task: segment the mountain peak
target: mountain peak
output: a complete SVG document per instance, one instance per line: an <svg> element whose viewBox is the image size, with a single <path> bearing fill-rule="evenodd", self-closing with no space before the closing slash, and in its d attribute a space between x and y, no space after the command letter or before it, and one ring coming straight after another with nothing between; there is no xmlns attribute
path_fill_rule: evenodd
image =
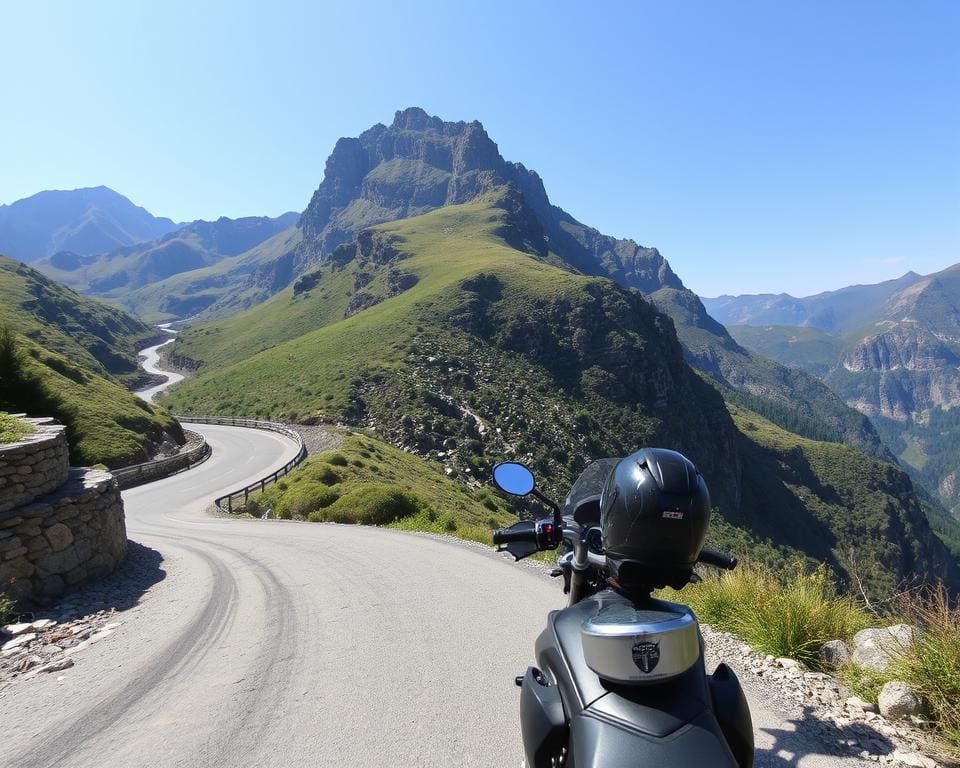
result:
<svg viewBox="0 0 960 768"><path fill-rule="evenodd" d="M401 110L396 111L391 127L398 130L419 131L427 130L431 128L438 129L443 126L443 121L438 117L432 117L426 111L419 107L414 106Z"/></svg>
<svg viewBox="0 0 960 768"><path fill-rule="evenodd" d="M684 288L657 250L645 248L630 240L618 240L586 226L550 202L539 174L520 163L507 162L479 120L450 122L428 114L422 107L413 106L396 112L391 126L377 124L354 138L339 138L326 163L324 178L299 222L304 236L300 249L298 268L324 261L339 244L352 240L360 230L377 224L426 213L437 208L468 202L502 185L516 188L541 225L550 250L577 270L588 274L608 276L648 294L662 287Z"/></svg>

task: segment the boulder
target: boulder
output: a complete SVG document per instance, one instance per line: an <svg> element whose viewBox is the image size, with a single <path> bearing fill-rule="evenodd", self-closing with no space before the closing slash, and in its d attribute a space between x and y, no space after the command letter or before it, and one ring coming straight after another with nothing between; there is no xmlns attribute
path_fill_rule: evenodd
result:
<svg viewBox="0 0 960 768"><path fill-rule="evenodd" d="M819 649L819 657L824 666L835 669L843 666L849 662L851 657L850 652L846 644L840 640L832 640L821 645Z"/></svg>
<svg viewBox="0 0 960 768"><path fill-rule="evenodd" d="M892 681L886 683L881 690L878 699L880 714L889 720L899 720L919 713L921 706L919 699L910 687L905 683L898 681Z"/></svg>
<svg viewBox="0 0 960 768"><path fill-rule="evenodd" d="M853 640L853 652L851 658L853 663L876 672L885 672L892 660L904 654L913 645L917 629L904 623L885 628L870 628L862 630L856 634Z"/></svg>

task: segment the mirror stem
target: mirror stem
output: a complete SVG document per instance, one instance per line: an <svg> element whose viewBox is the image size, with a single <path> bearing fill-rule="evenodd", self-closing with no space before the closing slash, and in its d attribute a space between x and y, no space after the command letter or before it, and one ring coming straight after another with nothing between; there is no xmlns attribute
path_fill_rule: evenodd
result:
<svg viewBox="0 0 960 768"><path fill-rule="evenodd" d="M534 489L530 494L547 506L552 509L553 515L555 535L562 536L563 525L563 521L559 505L539 492L539 490Z"/></svg>

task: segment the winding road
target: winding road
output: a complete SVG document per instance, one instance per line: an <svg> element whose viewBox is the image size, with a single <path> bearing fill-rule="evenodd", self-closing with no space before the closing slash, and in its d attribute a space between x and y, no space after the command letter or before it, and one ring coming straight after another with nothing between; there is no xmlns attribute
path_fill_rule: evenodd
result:
<svg viewBox="0 0 960 768"><path fill-rule="evenodd" d="M287 461L297 448L275 433L230 427L192 424L213 446L212 458L190 471L124 492L129 538L161 554L162 578L146 590L137 606L118 614L121 625L110 637L76 654L76 666L62 674L15 680L0 699L3 742L0 764L14 768L132 766L519 766L521 759L517 690L512 681L532 660L533 643L549 610L564 604L559 584L537 568L518 566L484 548L438 538L375 528L275 521L233 520L209 516L205 510L214 496L267 474ZM818 756L820 744L755 691L751 694L759 748L757 766L864 766L860 760Z"/></svg>

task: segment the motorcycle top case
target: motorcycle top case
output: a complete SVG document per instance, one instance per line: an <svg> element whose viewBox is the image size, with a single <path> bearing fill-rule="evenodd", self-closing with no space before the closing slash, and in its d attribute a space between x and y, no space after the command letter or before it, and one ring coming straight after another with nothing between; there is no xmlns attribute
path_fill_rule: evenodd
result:
<svg viewBox="0 0 960 768"><path fill-rule="evenodd" d="M583 652L586 663L599 677L613 682L644 685L664 682L684 673L696 663L700 656L699 626L691 613L666 610L639 610L621 605L613 605L601 610L583 622L581 627Z"/></svg>

